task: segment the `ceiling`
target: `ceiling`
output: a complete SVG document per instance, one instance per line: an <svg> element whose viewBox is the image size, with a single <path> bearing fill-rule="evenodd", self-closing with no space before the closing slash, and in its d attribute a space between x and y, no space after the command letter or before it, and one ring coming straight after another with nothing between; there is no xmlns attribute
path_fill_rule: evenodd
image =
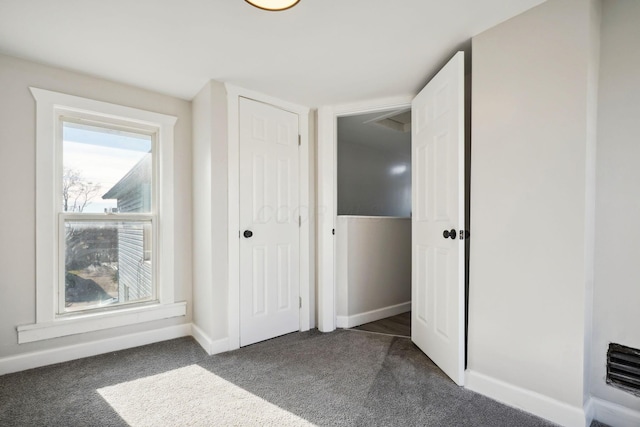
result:
<svg viewBox="0 0 640 427"><path fill-rule="evenodd" d="M390 112L378 112L338 117L337 134L337 138L338 144L347 143L358 144L384 151L391 151L405 154L410 160L411 141L410 110L404 109ZM379 123L384 117L392 115L401 116L409 115L402 120L409 124L408 131L401 131L392 129Z"/></svg>
<svg viewBox="0 0 640 427"><path fill-rule="evenodd" d="M303 0L294 8L283 12L266 12L240 0L0 0L0 53L61 67L191 100L209 79L219 80L311 107L415 93L452 53L475 35L542 2L537 0Z"/></svg>

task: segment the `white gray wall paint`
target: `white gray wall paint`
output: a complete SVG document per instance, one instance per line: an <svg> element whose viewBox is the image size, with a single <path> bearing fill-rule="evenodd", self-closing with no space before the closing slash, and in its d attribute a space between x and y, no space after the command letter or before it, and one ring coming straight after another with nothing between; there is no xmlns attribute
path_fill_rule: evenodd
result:
<svg viewBox="0 0 640 427"><path fill-rule="evenodd" d="M606 385L606 351L610 342L614 342L640 349L640 311L638 307L640 300L640 271L637 267L640 254L640 163L640 82L640 2L633 0L604 0L603 7L599 96L597 158L596 239L591 395L640 411L640 399L629 394Z"/></svg>
<svg viewBox="0 0 640 427"><path fill-rule="evenodd" d="M374 143L367 140L367 133L345 132L341 128L352 125L353 119L362 117L363 122L367 117L381 114L374 113L365 115L338 118L338 139L337 148L338 170L337 180L338 196L338 215L387 216L409 217L411 212L411 166L410 133L402 133L371 124L362 126L372 129L378 136L391 134L388 141L378 141Z"/></svg>
<svg viewBox="0 0 640 427"><path fill-rule="evenodd" d="M571 405L573 415L581 416L584 397L584 378L586 321L590 309L587 295L590 243L587 229L590 213L590 151L588 142L589 120L589 74L594 60L591 45L592 3L578 0L557 1L551 0L473 38L472 159L469 338L468 368L491 379Z"/></svg>
<svg viewBox="0 0 640 427"><path fill-rule="evenodd" d="M337 261L337 275L336 290L337 316L352 316L404 303L411 301L411 218L383 218L339 216L337 222L337 243L339 254Z"/></svg>
<svg viewBox="0 0 640 427"><path fill-rule="evenodd" d="M4 207L0 212L0 313L0 357L15 355L119 336L131 333L146 331L191 321L191 109L191 102L108 81L6 56L0 55L0 151L0 191ZM29 90L29 86L37 87L98 100L178 116L175 131L175 249L175 301L187 301L187 318L177 318L102 331L19 345L15 326L35 323L35 101Z"/></svg>
<svg viewBox="0 0 640 427"><path fill-rule="evenodd" d="M591 358L593 315L593 300L595 249L596 160L597 130L598 92L600 61L600 46L602 11L602 0L589 0L590 11L589 9L588 44L587 82L586 94L587 100L587 118L585 174L585 266L585 296L584 331L583 400L587 405L590 398L590 388L589 379L591 368ZM588 419L592 414L587 414Z"/></svg>
<svg viewBox="0 0 640 427"><path fill-rule="evenodd" d="M210 80L193 100L193 183L194 237L193 241L194 253L193 263L194 275L193 289L194 301L194 323L209 339L214 341L227 337L228 333L228 232L228 143L228 111L226 89L222 83Z"/></svg>

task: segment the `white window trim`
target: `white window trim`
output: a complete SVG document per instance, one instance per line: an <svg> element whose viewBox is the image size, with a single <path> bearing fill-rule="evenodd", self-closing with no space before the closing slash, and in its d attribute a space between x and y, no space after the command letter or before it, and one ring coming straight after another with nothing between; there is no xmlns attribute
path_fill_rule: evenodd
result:
<svg viewBox="0 0 640 427"><path fill-rule="evenodd" d="M17 326L19 344L23 343L135 324L186 315L186 302L176 303L174 299L175 276L174 271L174 202L173 171L174 127L177 117L31 87L36 102L36 324ZM56 164L57 158L55 138L57 113L59 109L102 117L108 120L120 120L158 129L157 145L158 187L161 196L157 205L158 231L157 280L158 302L139 306L119 306L111 310L80 313L72 315L56 316L56 281L58 266L58 212Z"/></svg>

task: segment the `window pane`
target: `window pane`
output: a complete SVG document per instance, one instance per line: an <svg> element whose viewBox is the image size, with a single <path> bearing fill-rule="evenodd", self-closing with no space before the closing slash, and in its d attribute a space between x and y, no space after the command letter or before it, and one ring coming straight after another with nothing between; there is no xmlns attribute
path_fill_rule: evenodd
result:
<svg viewBox="0 0 640 427"><path fill-rule="evenodd" d="M152 137L148 135L62 120L63 144L62 211L67 212L151 212L152 146Z"/></svg>
<svg viewBox="0 0 640 427"><path fill-rule="evenodd" d="M153 300L151 244L151 221L77 221L67 220L65 224L65 280L64 297L65 305L64 312L71 312L110 305Z"/></svg>

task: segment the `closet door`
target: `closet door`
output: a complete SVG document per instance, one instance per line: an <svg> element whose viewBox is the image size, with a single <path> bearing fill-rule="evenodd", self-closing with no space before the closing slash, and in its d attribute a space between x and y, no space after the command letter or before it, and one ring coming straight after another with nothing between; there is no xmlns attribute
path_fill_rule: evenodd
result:
<svg viewBox="0 0 640 427"><path fill-rule="evenodd" d="M300 330L299 317L299 242L300 238L299 207L299 146L298 115L267 104L240 97L240 228L240 345L244 346L295 331Z"/></svg>

